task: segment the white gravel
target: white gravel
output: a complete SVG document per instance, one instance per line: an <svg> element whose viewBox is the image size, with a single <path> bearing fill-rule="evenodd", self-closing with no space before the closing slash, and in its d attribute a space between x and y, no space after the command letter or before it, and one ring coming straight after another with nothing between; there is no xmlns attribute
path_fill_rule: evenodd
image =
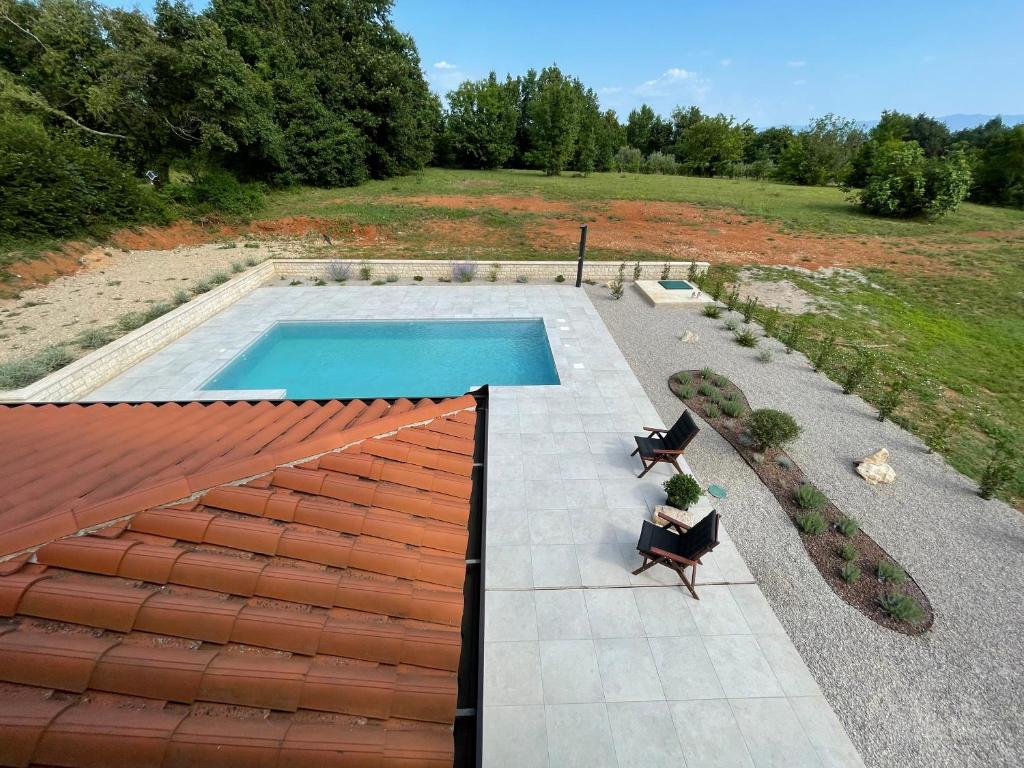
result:
<svg viewBox="0 0 1024 768"><path fill-rule="evenodd" d="M979 499L974 483L925 450L919 440L890 422L878 423L873 408L812 370L803 354L785 355L778 341L761 340L775 354L772 363L757 360L758 349L740 348L720 320L707 319L696 309L652 309L630 285L621 301L610 300L608 290L589 286L588 293L665 423L673 422L682 405L668 390L666 380L675 371L710 366L741 386L753 407L774 407L791 413L805 430L789 451L809 478L910 572L928 596L936 615L934 627L923 636L909 637L879 627L834 595L811 563L785 513L756 476L715 431L706 427L687 451L688 460L702 482L723 484L730 494L722 509L728 529L758 582L869 766L909 768L943 766L1020 766L1024 745L1024 516L1004 503ZM891 486L872 487L853 472L853 461L885 446L898 478ZM677 337L688 329L700 335L697 344L681 343Z"/></svg>

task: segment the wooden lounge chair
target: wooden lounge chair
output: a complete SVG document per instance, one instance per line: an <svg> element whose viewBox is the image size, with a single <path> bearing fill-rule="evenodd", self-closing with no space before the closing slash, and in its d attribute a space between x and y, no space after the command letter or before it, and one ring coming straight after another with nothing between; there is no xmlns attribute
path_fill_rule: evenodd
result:
<svg viewBox="0 0 1024 768"><path fill-rule="evenodd" d="M683 474L676 458L683 454L686 447L699 432L699 428L688 410L684 412L670 430L656 428L644 427L649 433L647 437L636 436L637 449L630 456L639 454L644 468L638 477L642 478L656 463L663 462L672 464L678 473Z"/></svg>
<svg viewBox="0 0 1024 768"><path fill-rule="evenodd" d="M658 564L665 565L677 573L693 597L699 600L695 587L697 567L701 562L701 557L714 549L718 545L719 514L714 510L691 527L663 513L661 517L670 521L664 528L649 521L644 521L637 547L638 552L643 556L643 566L632 572L635 576ZM686 579L685 568L692 566L692 579Z"/></svg>

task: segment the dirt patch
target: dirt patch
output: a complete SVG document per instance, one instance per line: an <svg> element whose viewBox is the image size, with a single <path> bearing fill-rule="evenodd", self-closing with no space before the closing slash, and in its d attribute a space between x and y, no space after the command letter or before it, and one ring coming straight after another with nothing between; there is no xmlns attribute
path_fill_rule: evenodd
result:
<svg viewBox="0 0 1024 768"><path fill-rule="evenodd" d="M880 626L905 634L916 635L927 631L935 621L930 603L918 584L908 575L900 585L880 582L875 575L878 564L883 561L892 564L897 562L876 542L860 529L849 538L838 531L834 525L844 514L829 500L819 511L827 522L827 530L815 535L799 534L810 558L824 579L838 596ZM794 490L806 480L801 470L786 452L775 448L758 455L750 446L741 420L721 414L712 418L708 416L707 407L712 402L710 398L697 394L696 389L705 383L716 384L705 379L699 370L681 372L668 381L669 388L687 407L706 421L728 441L772 493L794 523L803 511L795 501ZM895 619L880 607L879 598L892 592L902 592L914 598L922 608L923 620L916 624ZM851 562L861 570L861 577L853 583L848 583L840 577L840 568L847 562L839 554L839 549L850 543L856 550L856 556ZM716 376L722 395L733 395L743 404L743 413L749 413L751 409L742 391L723 377ZM688 375L694 392L693 397L681 398L677 375Z"/></svg>
<svg viewBox="0 0 1024 768"><path fill-rule="evenodd" d="M559 213L568 214L577 212L577 206L565 201L554 200L536 196L487 195L480 196L458 195L421 195L405 197L398 196L381 198L381 202L406 205L410 204L428 207L474 210L491 209L507 212L532 213Z"/></svg>
<svg viewBox="0 0 1024 768"><path fill-rule="evenodd" d="M744 298L753 297L758 300L759 305L766 307L773 307L795 314L801 314L815 309L817 305L815 298L789 280L769 281L759 281L753 278L750 272L746 270L740 270L739 275Z"/></svg>

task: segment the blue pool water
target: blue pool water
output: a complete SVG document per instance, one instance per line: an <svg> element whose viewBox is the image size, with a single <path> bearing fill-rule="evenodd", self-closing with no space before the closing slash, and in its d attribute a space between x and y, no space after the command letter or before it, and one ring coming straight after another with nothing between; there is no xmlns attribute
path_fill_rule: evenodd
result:
<svg viewBox="0 0 1024 768"><path fill-rule="evenodd" d="M543 321L542 320L289 322L277 323L205 384L205 390L259 389L285 389L289 399L302 399L446 396L462 394L475 385L547 385L559 383Z"/></svg>
<svg viewBox="0 0 1024 768"><path fill-rule="evenodd" d="M659 284L664 288L670 290L693 290L694 286L685 280L659 280Z"/></svg>

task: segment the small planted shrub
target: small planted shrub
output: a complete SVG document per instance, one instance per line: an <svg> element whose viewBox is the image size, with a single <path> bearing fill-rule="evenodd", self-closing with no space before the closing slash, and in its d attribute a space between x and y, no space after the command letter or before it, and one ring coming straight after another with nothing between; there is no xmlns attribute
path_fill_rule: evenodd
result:
<svg viewBox="0 0 1024 768"><path fill-rule="evenodd" d="M422 275L415 275L412 279L416 282L422 282L424 278L423 277Z"/></svg>
<svg viewBox="0 0 1024 768"><path fill-rule="evenodd" d="M398 282L399 278L397 274L392 273L386 276L386 282L391 283Z"/></svg>
<svg viewBox="0 0 1024 768"><path fill-rule="evenodd" d="M260 244L257 242L247 242L243 244L243 248L250 249L255 249L260 247Z"/></svg>
<svg viewBox="0 0 1024 768"><path fill-rule="evenodd" d="M351 266L345 262L337 261L333 261L327 265L326 272L327 279L339 283L343 283L350 279L351 275Z"/></svg>
<svg viewBox="0 0 1024 768"><path fill-rule="evenodd" d="M716 374L712 378L712 382L716 387L723 388L727 387L729 384L729 380L724 376Z"/></svg>
<svg viewBox="0 0 1024 768"><path fill-rule="evenodd" d="M667 261L663 266L661 274L661 280L666 280L670 279L670 266Z"/></svg>
<svg viewBox="0 0 1024 768"><path fill-rule="evenodd" d="M853 537L859 530L859 526L856 520L847 516L841 516L836 523L836 529L843 535L847 537Z"/></svg>
<svg viewBox="0 0 1024 768"><path fill-rule="evenodd" d="M718 302L723 295L724 287L721 281L716 280L710 287L709 292L714 301Z"/></svg>
<svg viewBox="0 0 1024 768"><path fill-rule="evenodd" d="M721 404L721 410L728 416L732 418L738 418L744 413L744 406L739 401L733 400L727 400Z"/></svg>
<svg viewBox="0 0 1024 768"><path fill-rule="evenodd" d="M678 384L683 385L689 385L692 381L692 375L688 372L681 372L674 375L674 379Z"/></svg>
<svg viewBox="0 0 1024 768"><path fill-rule="evenodd" d="M130 332L144 325L147 321L146 313L137 311L127 313L119 317L116 323L118 329L124 332Z"/></svg>
<svg viewBox="0 0 1024 768"><path fill-rule="evenodd" d="M612 282L611 289L611 294L612 298L616 300L620 300L624 293L624 284L620 281L617 280Z"/></svg>
<svg viewBox="0 0 1024 768"><path fill-rule="evenodd" d="M705 367L701 369L701 374L704 379L710 379L716 375L713 369L709 367Z"/></svg>
<svg viewBox="0 0 1024 768"><path fill-rule="evenodd" d="M927 436L925 441L930 453L946 453L954 437L956 437L966 420L962 411L954 411L933 419L933 426Z"/></svg>
<svg viewBox="0 0 1024 768"><path fill-rule="evenodd" d="M766 335L773 336L780 319L780 313L778 309L773 307L764 309L760 316L760 321Z"/></svg>
<svg viewBox="0 0 1024 768"><path fill-rule="evenodd" d="M565 278L563 274L558 274L554 279L556 283L561 283L565 282Z"/></svg>
<svg viewBox="0 0 1024 768"><path fill-rule="evenodd" d="M0 363L0 389L12 389L25 386L70 363L74 360L74 356L64 345L51 345L41 350L31 357Z"/></svg>
<svg viewBox="0 0 1024 768"><path fill-rule="evenodd" d="M300 286L302 285L302 281L297 279L294 279L290 281L289 286L293 287Z"/></svg>
<svg viewBox="0 0 1024 768"><path fill-rule="evenodd" d="M385 280L378 279L371 281L371 285L375 286L379 286L384 285L386 284Z"/></svg>
<svg viewBox="0 0 1024 768"><path fill-rule="evenodd" d="M756 446L762 450L781 447L797 438L802 430L790 414L773 409L758 409L751 412L747 422L748 428Z"/></svg>
<svg viewBox="0 0 1024 768"><path fill-rule="evenodd" d="M695 260L691 260L687 272L687 278L691 283L696 281L698 275L697 268Z"/></svg>
<svg viewBox="0 0 1024 768"><path fill-rule="evenodd" d="M818 510L825 506L828 500L826 496L818 489L810 483L802 483L796 489L794 493L794 497L797 503L802 509L811 510Z"/></svg>
<svg viewBox="0 0 1024 768"><path fill-rule="evenodd" d="M851 394L862 384L875 367L876 361L875 355L868 350L858 349L853 359L848 362L844 372L842 385L844 394Z"/></svg>
<svg viewBox="0 0 1024 768"><path fill-rule="evenodd" d="M726 320L724 324L726 329L734 333L738 328L738 322L734 319L731 318Z"/></svg>
<svg viewBox="0 0 1024 768"><path fill-rule="evenodd" d="M758 354L758 360L763 363L770 363L773 358L773 352L769 349L762 349Z"/></svg>
<svg viewBox="0 0 1024 768"><path fill-rule="evenodd" d="M366 281L370 280L373 274L373 269L372 265L365 261L361 261L358 267L359 279Z"/></svg>
<svg viewBox="0 0 1024 768"><path fill-rule="evenodd" d="M701 495L701 488L699 484L692 476L685 474L675 474L663 483L667 496L668 505L685 510L692 504L697 502Z"/></svg>
<svg viewBox="0 0 1024 768"><path fill-rule="evenodd" d="M794 350L805 333L807 317L802 315L791 322L784 336L783 340L785 347L785 351L788 355Z"/></svg>
<svg viewBox="0 0 1024 768"><path fill-rule="evenodd" d="M223 272L218 272L211 276L208 280L214 285L220 285L226 282L230 279L229 275Z"/></svg>
<svg viewBox="0 0 1024 768"><path fill-rule="evenodd" d="M754 297L748 297L742 308L743 322L748 325L752 320L759 302L758 298Z"/></svg>
<svg viewBox="0 0 1024 768"><path fill-rule="evenodd" d="M172 301L175 306L179 306L186 303L191 300L192 294L188 291L184 289L178 289L174 292Z"/></svg>
<svg viewBox="0 0 1024 768"><path fill-rule="evenodd" d="M260 262L254 257L250 256L245 259L244 263L246 267L251 267L255 266Z"/></svg>
<svg viewBox="0 0 1024 768"><path fill-rule="evenodd" d="M978 493L984 499L990 499L1007 489L1013 481L1016 473L1016 458L1015 451L1007 439L998 442L980 477Z"/></svg>
<svg viewBox="0 0 1024 768"><path fill-rule="evenodd" d="M624 291L624 279L625 262L619 264L616 277L609 283L609 287L613 299L617 300L621 299Z"/></svg>
<svg viewBox="0 0 1024 768"><path fill-rule="evenodd" d="M775 458L776 465L785 470L791 470L794 468L794 464L791 459L784 455L780 455Z"/></svg>
<svg viewBox="0 0 1024 768"><path fill-rule="evenodd" d="M851 562L847 562L842 565L839 570L840 577L848 584L852 585L858 582L861 577L861 571L858 566Z"/></svg>
<svg viewBox="0 0 1024 768"><path fill-rule="evenodd" d="M717 419L720 415L720 411L718 406L713 403L710 403L706 406L705 411L707 418L712 419Z"/></svg>
<svg viewBox="0 0 1024 768"><path fill-rule="evenodd" d="M741 331L736 331L734 334L735 341L741 346L747 348L751 348L756 347L759 343L758 337L749 329L744 329Z"/></svg>
<svg viewBox="0 0 1024 768"><path fill-rule="evenodd" d="M725 300L725 302L729 311L735 311L739 304L739 289L735 284Z"/></svg>
<svg viewBox="0 0 1024 768"><path fill-rule="evenodd" d="M825 371L834 358L836 351L836 334L832 332L822 339L817 348L812 358L812 364L815 370L820 371Z"/></svg>
<svg viewBox="0 0 1024 768"><path fill-rule="evenodd" d="M516 277L516 282L520 284L524 284L529 282L529 277L522 274Z"/></svg>
<svg viewBox="0 0 1024 768"><path fill-rule="evenodd" d="M704 316L714 319L718 319L721 315L721 309L718 305L714 304L708 304L704 306L703 311Z"/></svg>
<svg viewBox="0 0 1024 768"><path fill-rule="evenodd" d="M806 511L797 516L797 525L802 532L807 535L818 535L824 532L827 528L827 524L820 512L814 511Z"/></svg>
<svg viewBox="0 0 1024 768"><path fill-rule="evenodd" d="M897 620L913 624L919 624L924 620L925 614L919 602L912 596L902 592L894 591L883 594L879 599L879 603L883 610Z"/></svg>
<svg viewBox="0 0 1024 768"><path fill-rule="evenodd" d="M719 391L712 383L705 381L700 384L697 390L699 394L708 397L713 397L720 395Z"/></svg>
<svg viewBox="0 0 1024 768"><path fill-rule="evenodd" d="M196 282L190 287L190 291L195 295L199 295L207 292L211 290L213 286L209 280L204 279Z"/></svg>
<svg viewBox="0 0 1024 768"><path fill-rule="evenodd" d="M687 384L679 387L678 392L679 397L684 400L689 399L695 396L696 392L692 385Z"/></svg>
<svg viewBox="0 0 1024 768"><path fill-rule="evenodd" d="M83 331L75 337L73 342L84 349L96 349L105 345L114 339L114 334L107 329L95 328Z"/></svg>
<svg viewBox="0 0 1024 768"><path fill-rule="evenodd" d="M635 281L640 280L642 273L642 269L639 260L635 264L633 270L633 280Z"/></svg>
<svg viewBox="0 0 1024 768"><path fill-rule="evenodd" d="M323 279L319 277L315 279L314 284L315 286L322 287L327 285L326 281Z"/></svg>
<svg viewBox="0 0 1024 768"><path fill-rule="evenodd" d="M234 273L239 273L244 271L244 265L240 261L236 261L231 263L231 271Z"/></svg>
<svg viewBox="0 0 1024 768"><path fill-rule="evenodd" d="M877 576L879 580L896 584L902 583L906 579L906 575L902 568L895 564L888 561L882 560L877 564Z"/></svg>
<svg viewBox="0 0 1024 768"><path fill-rule="evenodd" d="M474 279L477 269L477 264L470 262L454 263L451 268L451 278L453 282L468 283Z"/></svg>
<svg viewBox="0 0 1024 768"><path fill-rule="evenodd" d="M857 559L859 552L853 544L848 542L838 549L838 553L841 558L847 562L851 562Z"/></svg>
<svg viewBox="0 0 1024 768"><path fill-rule="evenodd" d="M487 280L490 282L496 282L500 273L501 265L497 263L492 263L488 269Z"/></svg>

